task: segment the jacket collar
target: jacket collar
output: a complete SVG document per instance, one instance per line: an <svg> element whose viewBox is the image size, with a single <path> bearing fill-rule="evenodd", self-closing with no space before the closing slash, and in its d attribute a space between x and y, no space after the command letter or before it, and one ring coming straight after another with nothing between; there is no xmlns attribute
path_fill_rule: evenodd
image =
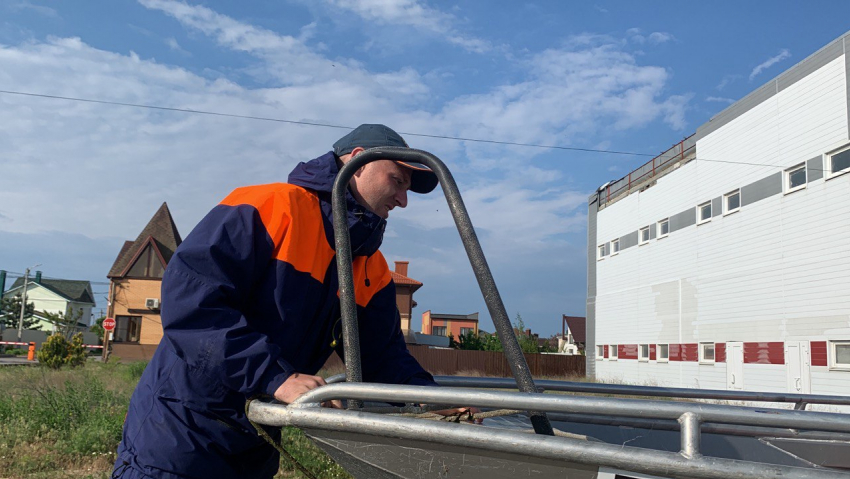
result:
<svg viewBox="0 0 850 479"><path fill-rule="evenodd" d="M332 248L336 248L333 238L333 219L331 198L334 182L339 172L336 158L332 151L307 162L300 162L289 175L288 182L314 191L318 194L321 204L329 242ZM355 256L370 256L376 252L381 244L386 224L384 219L366 209L355 200L350 191L346 189L347 224L350 232L352 253Z"/></svg>

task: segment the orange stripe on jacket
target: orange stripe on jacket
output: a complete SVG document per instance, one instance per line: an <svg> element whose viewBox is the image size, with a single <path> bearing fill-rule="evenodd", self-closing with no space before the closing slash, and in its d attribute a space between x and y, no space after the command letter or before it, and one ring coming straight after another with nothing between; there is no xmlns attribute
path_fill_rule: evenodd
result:
<svg viewBox="0 0 850 479"><path fill-rule="evenodd" d="M274 245L274 257L291 265L298 271L308 273L319 282L323 282L328 268L335 254L328 242L325 233L320 204L316 195L301 187L282 183L237 188L220 203L229 206L250 205L257 210L264 226Z"/></svg>
<svg viewBox="0 0 850 479"><path fill-rule="evenodd" d="M355 302L362 307L366 307L373 297L377 293L390 283L391 279L391 275L386 261L380 251L378 251L368 258L361 256L355 258L352 265L353 271L355 295ZM365 278L369 278L369 286L366 286Z"/></svg>

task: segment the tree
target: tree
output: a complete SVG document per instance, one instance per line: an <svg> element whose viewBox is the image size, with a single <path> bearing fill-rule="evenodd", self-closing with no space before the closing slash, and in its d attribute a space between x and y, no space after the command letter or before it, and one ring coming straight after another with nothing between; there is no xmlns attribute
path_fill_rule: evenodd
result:
<svg viewBox="0 0 850 479"><path fill-rule="evenodd" d="M536 353L540 352L537 344L537 340L532 335L526 334L526 330L524 322L520 314L517 313L516 319L513 325L515 334L516 334L518 342L523 353Z"/></svg>
<svg viewBox="0 0 850 479"><path fill-rule="evenodd" d="M81 308L76 311L77 312L69 311L64 314L45 312L42 313L45 318L56 325L56 332L64 337L68 341L70 341L72 336L77 332L77 324L82 317L83 312Z"/></svg>
<svg viewBox="0 0 850 479"><path fill-rule="evenodd" d="M78 333L74 334L70 341L61 333L55 333L46 340L42 345L37 354L39 363L52 369L59 369L63 366L67 365L72 367L84 366L86 361L86 353L83 344L83 338L82 333Z"/></svg>
<svg viewBox="0 0 850 479"><path fill-rule="evenodd" d="M90 331L96 334L101 342L103 341L105 331L102 326L103 322L106 318L106 316L101 316L96 320L95 324L90 327Z"/></svg>
<svg viewBox="0 0 850 479"><path fill-rule="evenodd" d="M20 318L22 298L20 294L13 297L3 298L0 302L0 320L5 327L17 330ZM39 329L36 326L39 320L33 317L34 312L34 303L27 303L24 313L23 329Z"/></svg>

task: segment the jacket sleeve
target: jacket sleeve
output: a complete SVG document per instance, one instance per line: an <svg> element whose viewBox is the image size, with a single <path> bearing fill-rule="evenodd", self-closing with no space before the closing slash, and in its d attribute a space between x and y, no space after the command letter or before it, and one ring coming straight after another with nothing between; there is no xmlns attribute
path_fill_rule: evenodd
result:
<svg viewBox="0 0 850 479"><path fill-rule="evenodd" d="M249 324L244 314L251 298L252 285L264 274L272 258L275 242L254 206L221 204L212 210L196 227L178 248L168 265L162 282L162 320L164 339L189 366L212 378L217 379L228 388L246 394L265 393L271 395L294 372L292 366L281 358L281 349ZM285 234L286 215L280 213L282 228L280 234Z"/></svg>
<svg viewBox="0 0 850 479"><path fill-rule="evenodd" d="M424 370L407 348L400 326L400 318L396 303L396 294L395 285L390 278L387 283L377 291L365 307L358 307L359 324L363 377L364 381L369 382L416 385L437 386L431 374ZM373 258L382 262L387 278L390 275L384 258Z"/></svg>

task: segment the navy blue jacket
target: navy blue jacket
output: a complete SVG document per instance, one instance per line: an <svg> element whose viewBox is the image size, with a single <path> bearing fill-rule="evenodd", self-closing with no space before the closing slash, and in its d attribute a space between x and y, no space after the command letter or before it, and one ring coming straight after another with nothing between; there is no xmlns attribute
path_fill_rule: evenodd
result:
<svg viewBox="0 0 850 479"><path fill-rule="evenodd" d="M335 350L343 357L330 193L339 168L332 152L306 163L299 164L289 176L289 182L236 189L208 214L177 249L165 272L162 285L162 321L164 337L132 396L116 466L159 478L203 478L272 477L278 468L279 456L254 430L244 415L245 399L258 394L272 395L293 372L315 374ZM410 355L403 340L395 297L395 288L386 261L379 251L386 222L357 203L349 192L347 216L351 240L364 381L435 386L433 379Z"/></svg>

